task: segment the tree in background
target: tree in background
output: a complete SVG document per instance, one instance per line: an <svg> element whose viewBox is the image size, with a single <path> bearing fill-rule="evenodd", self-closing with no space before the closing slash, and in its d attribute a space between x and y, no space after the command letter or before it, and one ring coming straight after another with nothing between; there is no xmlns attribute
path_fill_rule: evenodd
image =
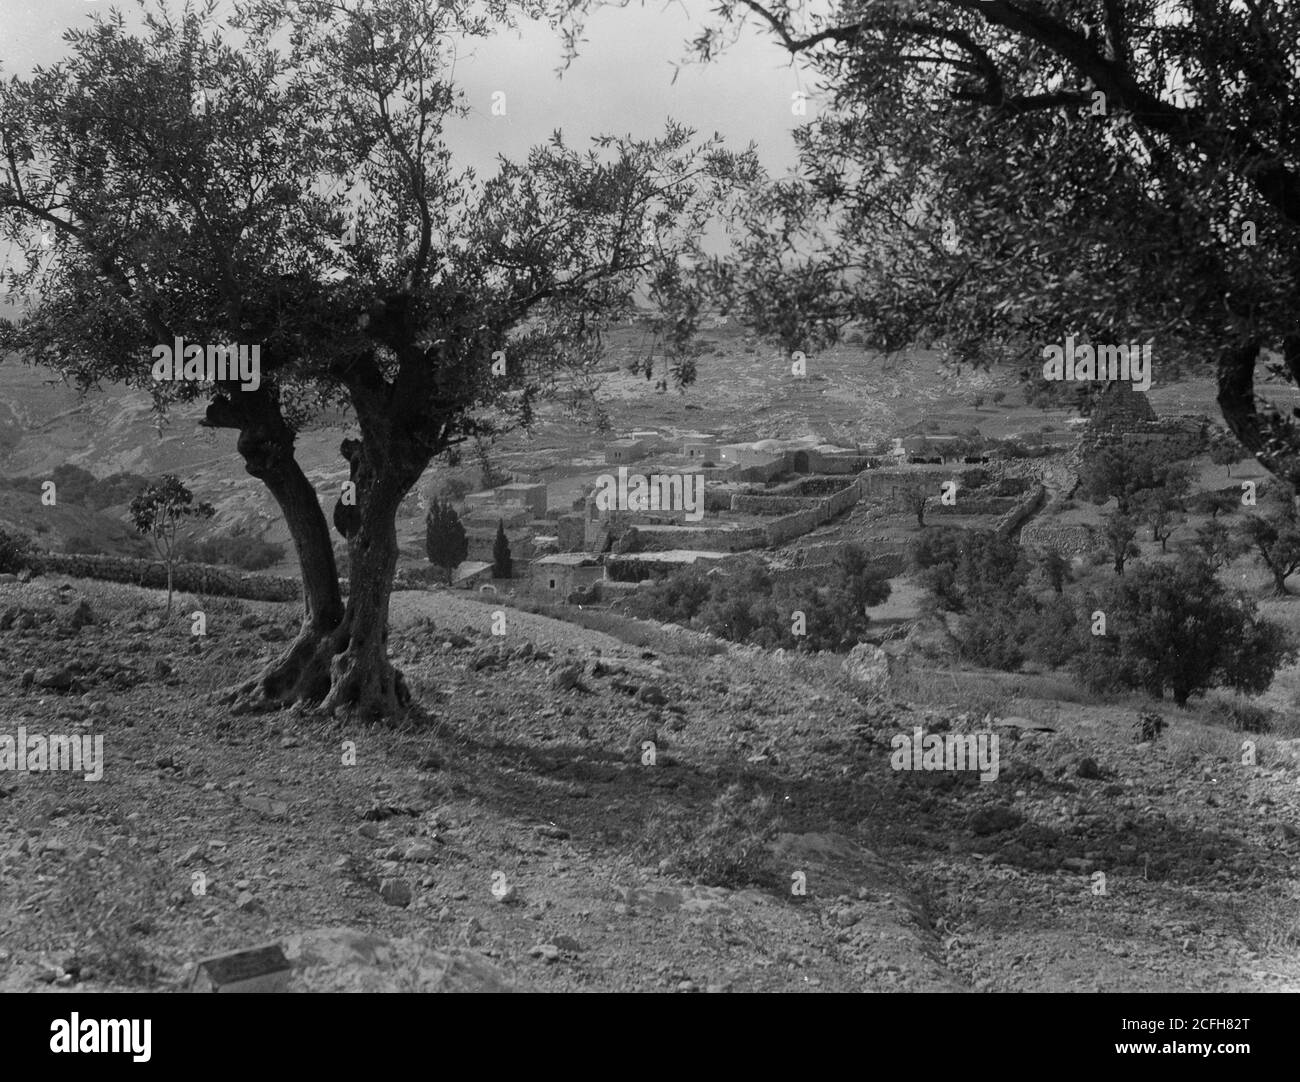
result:
<svg viewBox="0 0 1300 1082"><path fill-rule="evenodd" d="M1242 539L1273 577L1275 595L1285 597L1289 592L1285 585L1287 577L1300 570L1300 527L1295 508L1294 491L1288 485L1280 491L1274 492L1262 512L1245 515L1241 522Z"/></svg>
<svg viewBox="0 0 1300 1082"><path fill-rule="evenodd" d="M35 558L36 548L32 540L25 535L0 529L0 573L8 574L20 572L28 568Z"/></svg>
<svg viewBox="0 0 1300 1082"><path fill-rule="evenodd" d="M1216 429L1211 435L1209 445L1209 452L1212 462L1226 467L1227 476L1232 477L1232 466L1247 456L1240 442L1235 439L1230 432L1222 429Z"/></svg>
<svg viewBox="0 0 1300 1082"><path fill-rule="evenodd" d="M503 521L499 519L498 528L493 547L493 577L504 579L511 578L513 573L513 565L511 552Z"/></svg>
<svg viewBox="0 0 1300 1082"><path fill-rule="evenodd" d="M1106 544L1106 550L1111 559L1114 572L1118 577L1124 574L1127 561L1140 555L1140 551L1135 542L1137 531L1137 522L1130 516L1119 510L1103 515L1102 534Z"/></svg>
<svg viewBox="0 0 1300 1082"><path fill-rule="evenodd" d="M1174 563L1140 565L1122 579L1113 579L1089 603L1106 614L1105 636L1083 635L1084 649L1079 658L1079 674L1092 688L1140 688L1159 700L1168 689L1179 706L1185 705L1189 697L1214 686L1228 686L1246 693L1266 691L1276 670L1297 655L1282 628L1258 617L1255 603L1244 594L1232 594L1218 581L1213 568L1199 560L1187 559Z"/></svg>
<svg viewBox="0 0 1300 1082"><path fill-rule="evenodd" d="M1167 552L1167 542L1174 528L1184 520L1184 501L1164 488L1150 488L1138 492L1133 500L1133 509L1136 518L1149 527L1153 542L1159 542L1162 553Z"/></svg>
<svg viewBox="0 0 1300 1082"><path fill-rule="evenodd" d="M480 438L476 443L476 454L479 465L479 491L488 491L510 482L511 478L508 473L500 469L492 462L488 441Z"/></svg>
<svg viewBox="0 0 1300 1082"><path fill-rule="evenodd" d="M1200 491L1187 500L1188 509L1199 514L1209 514L1212 520L1216 520L1220 514L1231 514L1241 507L1241 491L1234 489Z"/></svg>
<svg viewBox="0 0 1300 1082"><path fill-rule="evenodd" d="M451 584L454 571L465 559L468 553L468 541L466 532L456 512L450 503L436 499L431 505L426 517L426 554L430 563L443 570L447 585Z"/></svg>
<svg viewBox="0 0 1300 1082"><path fill-rule="evenodd" d="M924 518L930 496L926 490L921 488L912 488L905 493L904 501L909 511L915 515L918 528L924 530L926 525Z"/></svg>
<svg viewBox="0 0 1300 1082"><path fill-rule="evenodd" d="M1199 557L1217 571L1225 567L1249 549L1251 543L1249 539L1230 528L1225 522L1213 518L1208 522L1204 523L1197 529L1195 537L1188 545Z"/></svg>
<svg viewBox="0 0 1300 1082"><path fill-rule="evenodd" d="M172 611L174 588L174 569L177 558L177 535L181 525L185 520L212 518L214 507L206 501L195 505L193 493L174 475L164 475L158 482L148 485L131 500L128 509L129 517L138 532L150 538L166 565L167 575L167 598L165 619L169 619Z"/></svg>
<svg viewBox="0 0 1300 1082"><path fill-rule="evenodd" d="M1158 492L1171 504L1182 499L1190 488L1192 475L1189 465L1183 462L1170 462L1161 458L1153 448L1131 449L1119 446L1107 445L1099 448L1089 455L1083 465L1078 492L1081 498L1097 503L1105 503L1112 497L1116 499L1120 512L1127 514L1134 513L1137 498L1143 493Z"/></svg>
<svg viewBox="0 0 1300 1082"><path fill-rule="evenodd" d="M888 600L892 589L890 582L882 570L871 566L867 550L861 545L849 544L842 547L836 555L833 564L834 572L831 577L831 584L848 596L854 607L862 610L879 605Z"/></svg>
<svg viewBox="0 0 1300 1082"><path fill-rule="evenodd" d="M1070 561L1053 549L1049 549L1040 556L1037 562L1037 568L1045 581L1055 593L1061 594L1065 586L1072 581L1072 567Z"/></svg>

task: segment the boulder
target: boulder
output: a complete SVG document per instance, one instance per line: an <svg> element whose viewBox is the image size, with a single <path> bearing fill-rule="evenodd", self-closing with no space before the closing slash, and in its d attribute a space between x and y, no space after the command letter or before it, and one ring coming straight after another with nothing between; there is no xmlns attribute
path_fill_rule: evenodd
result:
<svg viewBox="0 0 1300 1082"><path fill-rule="evenodd" d="M883 692L888 685L890 676L890 657L884 650L871 644L862 643L856 646L851 650L841 665L841 672L845 677L852 691L859 693L870 693Z"/></svg>
<svg viewBox="0 0 1300 1082"><path fill-rule="evenodd" d="M412 939L395 939L348 927L327 927L289 936L283 950L292 965L297 985L315 991L509 992L516 989L504 972L477 951L466 949L438 949Z"/></svg>

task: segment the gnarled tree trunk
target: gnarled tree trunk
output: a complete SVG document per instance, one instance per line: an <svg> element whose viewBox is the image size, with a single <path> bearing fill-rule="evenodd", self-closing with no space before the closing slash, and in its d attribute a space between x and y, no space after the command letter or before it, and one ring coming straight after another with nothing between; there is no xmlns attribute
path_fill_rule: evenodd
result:
<svg viewBox="0 0 1300 1082"><path fill-rule="evenodd" d="M391 716L410 703L410 694L402 674L390 662L387 653L389 602L398 555L395 519L401 501L427 465L427 458L417 453L399 463L370 461L364 441L346 440L340 450L349 460L356 489L356 507L334 517L348 535L350 562L349 590L346 603L328 617L312 606L311 591L306 591L308 610L301 629L289 648L254 678L230 692L227 699L243 709L273 709L299 702L318 704L324 710L351 709L364 718ZM337 595L338 584L325 516L312 490L309 508L296 499L285 501L273 486L272 491L284 509L303 564L306 585L308 560L312 562L318 580L328 572Z"/></svg>
<svg viewBox="0 0 1300 1082"><path fill-rule="evenodd" d="M1256 339L1248 339L1224 351L1218 362L1218 404L1227 425L1240 442L1274 476L1300 488L1300 428L1295 421L1267 403L1257 400L1254 391L1254 370L1261 351L1261 343ZM1293 383L1300 388L1300 335L1288 335L1283 342L1284 361Z"/></svg>

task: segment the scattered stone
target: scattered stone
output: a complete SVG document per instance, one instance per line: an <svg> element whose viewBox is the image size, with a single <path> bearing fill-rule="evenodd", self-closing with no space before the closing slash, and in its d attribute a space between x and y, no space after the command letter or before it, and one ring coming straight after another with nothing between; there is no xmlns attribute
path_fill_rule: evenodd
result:
<svg viewBox="0 0 1300 1082"><path fill-rule="evenodd" d="M318 929L288 937L284 950L298 978L312 991L510 992L517 989L508 976L477 951L465 949L430 949L429 944L408 939L388 939L377 934L344 927Z"/></svg>
<svg viewBox="0 0 1300 1082"><path fill-rule="evenodd" d="M1012 808L1000 805L994 805L977 809L968 817L967 827L978 836L984 836L1014 828L1020 825L1023 816Z"/></svg>
<svg viewBox="0 0 1300 1082"><path fill-rule="evenodd" d="M505 667L507 658L495 646L482 646L476 650L470 658L469 665L470 669L475 672L487 669Z"/></svg>
<svg viewBox="0 0 1300 1082"><path fill-rule="evenodd" d="M61 666L56 668L47 668L38 670L35 675L35 681L37 685L44 689L61 692L69 691L73 686L75 678L70 668L66 666Z"/></svg>
<svg viewBox="0 0 1300 1082"><path fill-rule="evenodd" d="M87 600L83 598L78 603L72 612L67 615L62 622L65 627L73 631L78 631L85 626L93 626L96 622L93 612Z"/></svg>
<svg viewBox="0 0 1300 1082"><path fill-rule="evenodd" d="M540 958L547 963L553 963L559 960L560 954L560 949L555 943L544 943L533 946L529 951L529 957Z"/></svg>
<svg viewBox="0 0 1300 1082"><path fill-rule="evenodd" d="M249 891L245 890L238 895L236 903L236 908L243 912L254 912L260 909L260 905L254 897Z"/></svg>
<svg viewBox="0 0 1300 1082"><path fill-rule="evenodd" d="M637 701L654 706L665 706L668 702L668 698L660 686L655 684L646 684L641 686L636 695Z"/></svg>
<svg viewBox="0 0 1300 1082"><path fill-rule="evenodd" d="M380 886L380 895L386 904L398 907L406 907L410 905L413 898L413 891L410 883L406 880L389 878L381 881Z"/></svg>
<svg viewBox="0 0 1300 1082"><path fill-rule="evenodd" d="M562 934L552 937L551 942L562 951L573 953L577 953L581 952L582 948L578 940L571 936Z"/></svg>
<svg viewBox="0 0 1300 1082"><path fill-rule="evenodd" d="M400 859L410 862L419 863L435 862L438 858L438 851L430 845L416 841L412 841L402 850Z"/></svg>
<svg viewBox="0 0 1300 1082"><path fill-rule="evenodd" d="M850 690L859 693L870 693L884 690L889 681L889 657L883 649L868 643L860 643L851 650L840 666L840 670L850 686Z"/></svg>
<svg viewBox="0 0 1300 1082"><path fill-rule="evenodd" d="M1090 757L1083 757L1077 762L1075 770L1076 775L1082 778L1090 780L1096 780L1102 778L1102 773L1100 768L1096 761Z"/></svg>
<svg viewBox="0 0 1300 1082"><path fill-rule="evenodd" d="M22 674L20 682L20 686L22 690L26 690L32 687L35 681L36 675L36 670L32 669L27 669Z"/></svg>
<svg viewBox="0 0 1300 1082"><path fill-rule="evenodd" d="M287 814L288 803L281 800L275 800L260 796L242 796L239 801L243 806L273 819L281 819Z"/></svg>
<svg viewBox="0 0 1300 1082"><path fill-rule="evenodd" d="M561 666L552 677L552 686L561 691L572 690L585 690L582 683L583 667L578 663L571 663Z"/></svg>
<svg viewBox="0 0 1300 1082"><path fill-rule="evenodd" d="M1140 714L1134 728L1134 742L1139 744L1153 742L1158 739L1162 731L1167 726L1163 716L1153 712L1145 712Z"/></svg>
<svg viewBox="0 0 1300 1082"><path fill-rule="evenodd" d="M203 847L199 845L194 845L188 849L179 857L175 861L176 866L183 866L199 858L203 851Z"/></svg>
<svg viewBox="0 0 1300 1082"><path fill-rule="evenodd" d="M832 917L836 925L841 928L846 928L851 927L861 919L861 915L850 907L841 907L833 911Z"/></svg>

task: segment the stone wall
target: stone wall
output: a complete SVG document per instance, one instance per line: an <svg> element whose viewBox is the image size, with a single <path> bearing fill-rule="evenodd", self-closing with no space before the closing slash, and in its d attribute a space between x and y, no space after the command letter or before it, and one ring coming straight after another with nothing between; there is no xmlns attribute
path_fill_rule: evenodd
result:
<svg viewBox="0 0 1300 1082"><path fill-rule="evenodd" d="M471 529L467 531L468 551L466 557L468 561L492 562L496 536L496 529L489 530ZM512 560L529 561L537 556L531 532L514 532L507 530L507 539Z"/></svg>
<svg viewBox="0 0 1300 1082"><path fill-rule="evenodd" d="M957 479L953 473L939 470L877 470L867 472L859 476L857 484L863 496L872 500L889 502L901 509L906 509L904 502L907 495L921 490L929 494L940 495L943 482Z"/></svg>
<svg viewBox="0 0 1300 1082"><path fill-rule="evenodd" d="M567 514L560 517L557 523L558 548L562 552L576 552L583 551L586 537L586 520L583 514Z"/></svg>
<svg viewBox="0 0 1300 1082"><path fill-rule="evenodd" d="M221 596L260 601L299 601L302 597L302 585L298 578L245 573L206 565L181 563L174 567L174 587L177 591L214 597ZM107 581L165 590L167 586L166 566L161 561L117 556L55 553L44 553L39 558L40 573ZM394 578L393 589L424 589L429 581L441 581L441 573L422 567L413 569L399 569ZM348 578L340 578L340 590L345 596L350 591Z"/></svg>
<svg viewBox="0 0 1300 1082"><path fill-rule="evenodd" d="M766 483L785 472L786 468L782 458L778 458L771 462L758 465L745 466L739 465L729 467L719 472L718 476L730 481L745 483Z"/></svg>
<svg viewBox="0 0 1300 1082"><path fill-rule="evenodd" d="M704 492L704 508L706 513L727 511L731 509L734 494L726 488L706 485Z"/></svg>
<svg viewBox="0 0 1300 1082"><path fill-rule="evenodd" d="M819 501L815 507L790 514L777 519L765 526L766 543L770 548L807 533L842 513L856 504L861 497L861 488L856 482L845 487L840 491Z"/></svg>
<svg viewBox="0 0 1300 1082"><path fill-rule="evenodd" d="M925 509L927 517L933 515L941 516L948 515L971 516L979 515L990 516L1002 516L1016 507L1022 500L1017 497L962 498L960 488L957 494L956 503L952 505L942 504L938 498L932 498Z"/></svg>
<svg viewBox="0 0 1300 1082"><path fill-rule="evenodd" d="M298 579L242 573L227 569L194 564L177 564L174 570L174 588L188 593L269 601L293 601L302 597L302 587ZM167 568L161 561L117 556L49 553L41 557L41 569L48 574L59 574L128 584L157 589L167 589Z"/></svg>
<svg viewBox="0 0 1300 1082"><path fill-rule="evenodd" d="M774 582L785 584L805 582L821 585L830 581L834 572L833 564L811 564L798 567L770 569L770 574ZM869 556L867 562L868 569L876 571L889 578L900 576L906 572L908 564L907 556L902 553L884 553Z"/></svg>
<svg viewBox="0 0 1300 1082"><path fill-rule="evenodd" d="M1027 522L1045 506L1048 496L1048 489L1043 485L1039 484L1024 498L1017 503L995 526L996 535L1004 538L1013 537L1024 527Z"/></svg>
<svg viewBox="0 0 1300 1082"><path fill-rule="evenodd" d="M678 549L733 552L762 547L767 540L763 526L738 529L725 529L701 527L669 527L651 530L630 526L627 530L634 538L628 551L639 552L664 551Z"/></svg>
<svg viewBox="0 0 1300 1082"><path fill-rule="evenodd" d="M845 475L854 475L879 466L879 459L872 457L810 451L807 459L809 467L808 472L822 474Z"/></svg>
<svg viewBox="0 0 1300 1082"><path fill-rule="evenodd" d="M1063 556L1085 555L1097 547L1094 530L1083 524L1057 524L1050 521L1033 521L1024 527L1020 534L1020 542L1023 546L1054 551Z"/></svg>
<svg viewBox="0 0 1300 1082"><path fill-rule="evenodd" d="M761 515L780 515L805 510L815 509L822 504L821 498L809 496L752 495L736 494L731 497L729 509L734 512Z"/></svg>

